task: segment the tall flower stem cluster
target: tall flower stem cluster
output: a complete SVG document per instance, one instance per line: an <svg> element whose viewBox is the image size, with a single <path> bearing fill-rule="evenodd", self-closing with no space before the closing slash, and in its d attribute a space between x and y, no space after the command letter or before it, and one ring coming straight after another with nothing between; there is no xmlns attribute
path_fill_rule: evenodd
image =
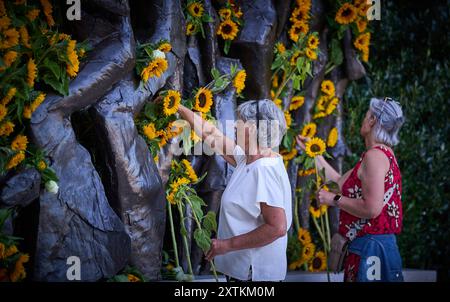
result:
<svg viewBox="0 0 450 302"><path fill-rule="evenodd" d="M200 32L203 38L205 38L205 34L203 26L203 23L212 22L212 18L205 12L204 5L202 0L188 0L185 7L186 25L186 35L191 36L196 34Z"/></svg>
<svg viewBox="0 0 450 302"><path fill-rule="evenodd" d="M51 2L47 0L42 0L31 3L24 1L0 1L0 175L22 167L34 167L41 173L41 177L47 188L53 192L57 190L57 177L52 169L48 165L45 154L29 141L27 135L30 120L33 114L44 101L46 97L44 90L50 89L64 96L68 95L69 81L78 74L80 61L84 56L89 47L86 43L78 43L69 35L62 33L56 28L52 15L53 8Z"/></svg>

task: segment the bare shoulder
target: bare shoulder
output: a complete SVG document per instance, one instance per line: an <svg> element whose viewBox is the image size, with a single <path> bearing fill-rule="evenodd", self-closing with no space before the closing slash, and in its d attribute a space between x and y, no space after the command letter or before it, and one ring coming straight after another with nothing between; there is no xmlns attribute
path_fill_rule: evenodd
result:
<svg viewBox="0 0 450 302"><path fill-rule="evenodd" d="M389 167L389 160L385 153L377 148L374 148L367 151L364 157L361 165L364 170L371 170L369 171L379 170L383 171L386 173L388 171Z"/></svg>

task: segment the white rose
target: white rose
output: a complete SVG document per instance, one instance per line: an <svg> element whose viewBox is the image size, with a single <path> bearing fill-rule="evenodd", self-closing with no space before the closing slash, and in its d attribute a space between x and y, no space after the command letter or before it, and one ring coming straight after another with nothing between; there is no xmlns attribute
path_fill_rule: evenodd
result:
<svg viewBox="0 0 450 302"><path fill-rule="evenodd" d="M165 53L157 49L158 50L154 50L152 54L153 58L161 58L165 59L166 55L165 57Z"/></svg>
<svg viewBox="0 0 450 302"><path fill-rule="evenodd" d="M57 183L58 182L56 182L52 180L51 180L47 182L46 181L45 187L47 191L51 193L56 194L58 193L59 187Z"/></svg>

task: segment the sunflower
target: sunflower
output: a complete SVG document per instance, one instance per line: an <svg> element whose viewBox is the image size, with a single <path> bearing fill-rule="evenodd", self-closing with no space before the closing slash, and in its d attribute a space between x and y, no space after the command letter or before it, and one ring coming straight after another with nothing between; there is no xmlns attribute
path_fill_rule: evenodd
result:
<svg viewBox="0 0 450 302"><path fill-rule="evenodd" d="M31 87L35 86L34 85L34 82L36 78L37 72L37 68L35 63L33 59L31 58L30 58L27 64L27 84Z"/></svg>
<svg viewBox="0 0 450 302"><path fill-rule="evenodd" d="M325 113L328 115L332 114L336 108L339 102L339 99L337 97L333 97L329 102L327 105L326 110L325 108Z"/></svg>
<svg viewBox="0 0 450 302"><path fill-rule="evenodd" d="M307 262L308 261L314 256L315 246L312 242L309 242L304 245L302 252L302 260Z"/></svg>
<svg viewBox="0 0 450 302"><path fill-rule="evenodd" d="M298 176L308 176L314 174L315 174L315 168L313 168L311 169L303 170L299 170L298 172Z"/></svg>
<svg viewBox="0 0 450 302"><path fill-rule="evenodd" d="M14 87L13 87L9 89L6 95L1 101L0 103L5 106L10 102L15 95L17 91L18 90Z"/></svg>
<svg viewBox="0 0 450 302"><path fill-rule="evenodd" d="M322 118L326 116L326 113L323 111L321 111L313 115L313 119L318 119Z"/></svg>
<svg viewBox="0 0 450 302"><path fill-rule="evenodd" d="M352 4L348 3L344 3L339 9L335 17L336 22L340 24L347 24L351 23L356 20L357 14L357 9Z"/></svg>
<svg viewBox="0 0 450 302"><path fill-rule="evenodd" d="M172 48L170 43L164 42L166 43L162 43L158 48L158 50L162 51L162 52L166 53L170 52Z"/></svg>
<svg viewBox="0 0 450 302"><path fill-rule="evenodd" d="M10 159L6 166L7 171L8 170L11 169L15 167L19 164L25 159L25 155L24 151L20 151Z"/></svg>
<svg viewBox="0 0 450 302"><path fill-rule="evenodd" d="M320 208L315 208L315 207L311 205L309 208L309 211L312 217L317 218L318 218L322 215L321 214Z"/></svg>
<svg viewBox="0 0 450 302"><path fill-rule="evenodd" d="M0 31L1 30L7 29L10 25L11 23L11 19L8 16L2 16L2 13L1 15L0 13L1 18L0 16Z"/></svg>
<svg viewBox="0 0 450 302"><path fill-rule="evenodd" d="M361 33L365 31L367 27L367 21L361 18L356 21L357 28L359 33Z"/></svg>
<svg viewBox="0 0 450 302"><path fill-rule="evenodd" d="M7 68L11 66L17 58L18 57L18 53L15 51L9 51L4 55L3 60L4 64Z"/></svg>
<svg viewBox="0 0 450 302"><path fill-rule="evenodd" d="M320 210L320 214L322 215L326 213L328 209L328 206L326 205L320 205L319 210ZM329 189L326 185L321 188L327 191L329 191Z"/></svg>
<svg viewBox="0 0 450 302"><path fill-rule="evenodd" d="M362 59L364 62L368 62L369 58L369 48L365 49L364 49L362 53Z"/></svg>
<svg viewBox="0 0 450 302"><path fill-rule="evenodd" d="M290 64L291 66L295 66L297 62L297 60L302 54L302 52L300 51L296 51L292 56L290 60Z"/></svg>
<svg viewBox="0 0 450 302"><path fill-rule="evenodd" d="M309 30L309 27L307 23L300 21L293 24L289 31L289 36L292 41L297 42L301 34L307 34Z"/></svg>
<svg viewBox="0 0 450 302"><path fill-rule="evenodd" d="M149 78L154 76L159 77L166 71L168 67L168 63L166 59L160 58L156 58L149 62L148 66L143 69L141 73L141 77L145 83L146 82L147 82Z"/></svg>
<svg viewBox="0 0 450 302"><path fill-rule="evenodd" d="M284 111L285 121L286 119L286 124L287 128L290 128L292 124L292 118L290 113L288 112L290 111Z"/></svg>
<svg viewBox="0 0 450 302"><path fill-rule="evenodd" d="M246 74L245 70L240 70L236 75L233 80L233 85L236 89L236 92L239 94L245 87Z"/></svg>
<svg viewBox="0 0 450 302"><path fill-rule="evenodd" d="M298 7L303 9L307 11L309 11L311 8L311 0L296 0L296 3Z"/></svg>
<svg viewBox="0 0 450 302"><path fill-rule="evenodd" d="M295 110L296 110L302 106L304 104L304 100L305 100L304 96L294 96L293 98L292 96L291 102L289 108L290 111Z"/></svg>
<svg viewBox="0 0 450 302"><path fill-rule="evenodd" d="M369 48L371 35L370 32L366 32L368 33L361 34L355 39L354 44L355 48L362 51Z"/></svg>
<svg viewBox="0 0 450 302"><path fill-rule="evenodd" d="M76 41L71 39L68 43L67 50L67 56L69 61L66 68L67 74L71 77L75 77L77 74L79 70L79 62L78 55L76 51Z"/></svg>
<svg viewBox="0 0 450 302"><path fill-rule="evenodd" d="M316 107L318 111L324 111L326 107L327 101L328 103L329 97L326 95L321 95L317 101Z"/></svg>
<svg viewBox="0 0 450 302"><path fill-rule="evenodd" d="M196 29L195 25L194 24L189 22L188 24L187 22L186 31L186 35L190 36L190 35L194 34L194 33Z"/></svg>
<svg viewBox="0 0 450 302"><path fill-rule="evenodd" d="M203 15L204 9L202 4L198 2L192 2L187 8L188 11L190 15L196 18L200 18Z"/></svg>
<svg viewBox="0 0 450 302"><path fill-rule="evenodd" d="M14 130L15 125L11 122L9 121L7 121L2 124L1 123L0 130L0 137L3 136L9 136Z"/></svg>
<svg viewBox="0 0 450 302"><path fill-rule="evenodd" d="M185 185L190 183L190 180L185 177L181 177L177 179L171 184L170 185L171 188L173 193L179 192L178 191L180 186Z"/></svg>
<svg viewBox="0 0 450 302"><path fill-rule="evenodd" d="M338 138L338 131L336 127L333 127L330 131L327 140L327 146L330 147L334 147L336 145Z"/></svg>
<svg viewBox="0 0 450 302"><path fill-rule="evenodd" d="M319 45L319 38L314 35L313 35L309 36L309 37L307 41L307 47L311 49L316 49Z"/></svg>
<svg viewBox="0 0 450 302"><path fill-rule="evenodd" d="M305 125L304 126L301 132L301 136L312 138L316 133L317 129L317 125L316 124L311 122Z"/></svg>
<svg viewBox="0 0 450 302"><path fill-rule="evenodd" d="M7 107L1 104L0 105L0 121L2 121L6 116L8 112L8 111Z"/></svg>
<svg viewBox="0 0 450 302"><path fill-rule="evenodd" d="M47 165L45 161L41 160L37 163L37 165L36 166L39 171L42 171L46 169Z"/></svg>
<svg viewBox="0 0 450 302"><path fill-rule="evenodd" d="M369 7L366 2L366 0L358 0L354 1L354 4L353 4L356 9L358 14L362 17L367 17L367 11Z"/></svg>
<svg viewBox="0 0 450 302"><path fill-rule="evenodd" d="M282 150L280 153L282 156L284 161L289 161L293 159L297 154L298 152L296 148L292 148L292 150L290 152L286 149Z"/></svg>
<svg viewBox="0 0 450 302"><path fill-rule="evenodd" d="M311 242L311 236L308 230L304 229L305 228L300 228L298 234L298 239L303 246Z"/></svg>
<svg viewBox="0 0 450 302"><path fill-rule="evenodd" d="M16 245L12 245L5 250L4 254L4 258L10 257L11 256L17 253L18 253L18 249ZM1 260L1 256L0 258Z"/></svg>
<svg viewBox="0 0 450 302"><path fill-rule="evenodd" d="M313 50L309 48L306 48L305 52L307 57L312 60L316 60L317 58L317 53Z"/></svg>
<svg viewBox="0 0 450 302"><path fill-rule="evenodd" d="M150 123L144 126L143 126L142 130L145 136L150 140L154 139L159 136L159 134L155 127L154 123Z"/></svg>
<svg viewBox="0 0 450 302"><path fill-rule="evenodd" d="M278 98L274 100L273 101L278 108L282 109L283 101L280 99Z"/></svg>
<svg viewBox="0 0 450 302"><path fill-rule="evenodd" d="M225 40L234 40L236 37L238 33L238 27L236 23L229 19L227 19L220 23L217 33L219 35Z"/></svg>
<svg viewBox="0 0 450 302"><path fill-rule="evenodd" d="M307 142L306 141L305 147L306 147L305 151L308 156L313 157L321 155L325 152L326 147L325 142L321 139L317 137L314 137Z"/></svg>
<svg viewBox="0 0 450 302"><path fill-rule="evenodd" d="M178 110L179 104L180 106L181 97L179 92L174 90L169 90L163 100L163 111L167 117L168 116L175 114Z"/></svg>
<svg viewBox="0 0 450 302"><path fill-rule="evenodd" d="M324 80L321 84L321 91L327 95L330 96L334 96L335 92L335 88L334 83L330 80Z"/></svg>
<svg viewBox="0 0 450 302"><path fill-rule="evenodd" d="M205 113L209 112L211 107L213 103L213 96L211 90L201 87L197 92L195 96L195 100L194 109L197 111Z"/></svg>
<svg viewBox="0 0 450 302"><path fill-rule="evenodd" d="M300 22L307 22L310 18L309 11L301 7L296 7L292 12L291 16L289 20L293 23Z"/></svg>
<svg viewBox="0 0 450 302"><path fill-rule="evenodd" d="M272 80L272 88L278 88L279 84L279 79L278 74L274 74Z"/></svg>
<svg viewBox="0 0 450 302"><path fill-rule="evenodd" d="M132 274L127 274L127 278L129 282L141 282L141 280L136 276Z"/></svg>
<svg viewBox="0 0 450 302"><path fill-rule="evenodd" d="M198 181L198 177L195 171L189 161L188 161L184 159L183 158L182 163L185 167L185 172L188 176L191 182L195 182L194 183Z"/></svg>
<svg viewBox="0 0 450 302"><path fill-rule="evenodd" d="M174 192L170 192L167 196L167 200L168 200L170 204L175 205L176 203L175 198L175 194Z"/></svg>
<svg viewBox="0 0 450 302"><path fill-rule="evenodd" d="M4 38L1 42L0 40L0 48L11 48L19 44L19 33L15 28L11 28L9 29L8 29L3 32Z"/></svg>
<svg viewBox="0 0 450 302"><path fill-rule="evenodd" d="M29 261L29 256L26 254L22 254L18 259L15 264L14 270L10 275L10 279L12 282L16 282L26 277L26 273L23 264Z"/></svg>
<svg viewBox="0 0 450 302"><path fill-rule="evenodd" d="M48 26L53 27L51 26L55 25L55 22L52 16L53 9L51 3L47 0L40 0L41 4L43 8L43 11L47 21Z"/></svg>
<svg viewBox="0 0 450 302"><path fill-rule="evenodd" d="M300 268L301 262L302 264L301 260L296 260L298 261L295 261L289 264L288 269L290 270L294 270L298 268L299 266Z"/></svg>
<svg viewBox="0 0 450 302"><path fill-rule="evenodd" d="M29 11L28 11L26 15L26 16L30 22L33 22L38 16L40 12L40 10L38 9L33 9Z"/></svg>
<svg viewBox="0 0 450 302"><path fill-rule="evenodd" d="M197 142L201 141L201 139L194 130L191 130L190 137L194 144L194 146Z"/></svg>
<svg viewBox="0 0 450 302"><path fill-rule="evenodd" d="M232 14L231 10L227 8L222 8L219 10L219 14L222 19L222 20L229 19L231 18L231 14Z"/></svg>
<svg viewBox="0 0 450 302"><path fill-rule="evenodd" d="M31 48L31 45L29 41L29 35L26 27L25 26L21 26L19 29L19 31L22 43L25 47L30 48Z"/></svg>
<svg viewBox="0 0 450 302"><path fill-rule="evenodd" d="M283 54L286 50L286 49L283 43L279 42L277 44L276 42L276 46L275 44L277 51L281 54Z"/></svg>
<svg viewBox="0 0 450 302"><path fill-rule="evenodd" d="M28 140L26 136L18 134L20 135L15 136L17 137L12 141L11 145L11 149L17 151L22 151L26 150L28 142Z"/></svg>
<svg viewBox="0 0 450 302"><path fill-rule="evenodd" d="M310 272L317 272L325 270L327 265L326 261L325 253L321 251L315 253L314 257L310 260L308 268Z"/></svg>
<svg viewBox="0 0 450 302"><path fill-rule="evenodd" d="M42 103L45 99L46 95L45 93L40 93L31 104L30 108L33 113Z"/></svg>

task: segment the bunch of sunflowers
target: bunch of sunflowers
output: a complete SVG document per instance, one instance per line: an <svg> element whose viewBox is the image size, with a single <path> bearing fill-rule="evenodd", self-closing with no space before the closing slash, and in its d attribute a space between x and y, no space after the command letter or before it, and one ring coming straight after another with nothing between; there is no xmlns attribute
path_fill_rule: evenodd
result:
<svg viewBox="0 0 450 302"><path fill-rule="evenodd" d="M78 43L68 35L57 31L54 27L55 23L52 14L53 8L49 0L41 0L38 5L29 4L25 1L0 1L0 154L0 175L23 166L32 166L37 168L41 173L43 181L48 182L53 181L49 187L55 188L57 178L53 171L49 168L43 152L35 148L29 141L26 135L27 127L32 115L44 100L47 94L40 90L51 88L63 95L68 95L69 80L77 75L79 70L80 58L84 56L88 46L84 43Z"/></svg>
<svg viewBox="0 0 450 302"><path fill-rule="evenodd" d="M243 14L240 7L235 3L231 0L225 2L224 6L219 10L220 24L217 30L217 35L221 37L224 41L224 53L228 54L231 43L237 36L239 32L239 28L243 26L243 21L241 18Z"/></svg>
<svg viewBox="0 0 450 302"><path fill-rule="evenodd" d="M189 36L197 34L199 32L201 32L203 38L205 38L205 33L203 27L203 23L212 22L212 18L206 13L204 8L203 1L199 0L188 0L185 8L186 22L187 20L186 27L186 35Z"/></svg>
<svg viewBox="0 0 450 302"><path fill-rule="evenodd" d="M365 0L355 0L352 2L346 2L341 5L338 10L335 16L335 20L339 25L343 26L343 30L349 26L352 30L354 36L356 37L353 43L355 48L360 51L362 60L365 62L368 62L369 56L369 50L371 34L368 30L368 22L367 13L369 6Z"/></svg>
<svg viewBox="0 0 450 302"><path fill-rule="evenodd" d="M26 276L26 271L24 265L26 263L29 261L29 256L19 251L17 247L18 241L19 238L7 235L2 232L3 227L5 222L11 214L13 210L5 209L0 209L0 282L17 282L23 280Z"/></svg>
<svg viewBox="0 0 450 302"><path fill-rule="evenodd" d="M337 96L335 96L335 88L334 83L330 80L324 80L321 84L321 93L315 105L313 119L320 119L332 114L336 110L338 103L339 105L339 100Z"/></svg>
<svg viewBox="0 0 450 302"><path fill-rule="evenodd" d="M166 54L171 51L171 44L164 40L162 40L155 44L151 43L137 44L136 49L136 66L135 68L136 72L141 78L144 83L148 81L151 78L155 77L159 78L168 68L168 62L166 58Z"/></svg>
<svg viewBox="0 0 450 302"><path fill-rule="evenodd" d="M326 254L322 251L316 251L316 246L313 242L309 231L303 228L300 228L296 237L290 237L289 240L288 247L289 269L294 270L303 267L309 271L315 272L324 271L327 265L327 259Z"/></svg>
<svg viewBox="0 0 450 302"><path fill-rule="evenodd" d="M296 5L292 12L289 20L293 23L289 31L289 37L295 44L302 35L306 35L309 31L309 24L311 4L311 0L296 0Z"/></svg>

